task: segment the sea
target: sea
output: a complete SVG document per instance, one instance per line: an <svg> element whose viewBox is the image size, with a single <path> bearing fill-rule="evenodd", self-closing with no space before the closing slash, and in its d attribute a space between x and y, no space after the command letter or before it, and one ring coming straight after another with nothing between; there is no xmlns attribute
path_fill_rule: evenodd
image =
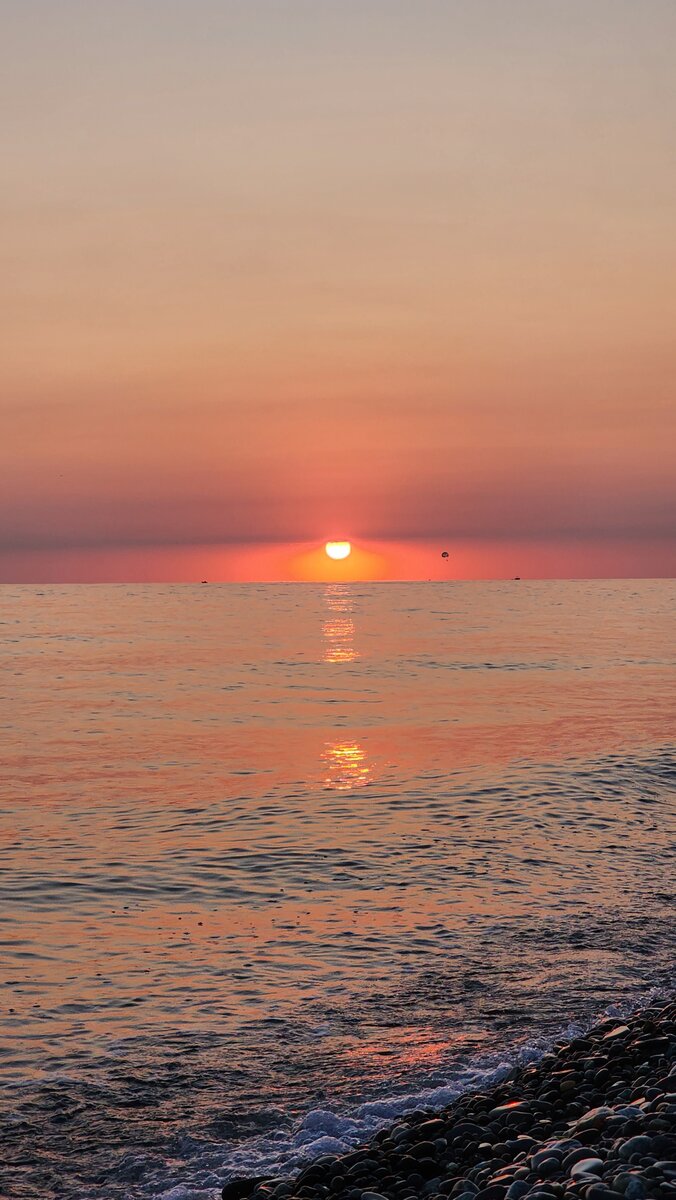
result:
<svg viewBox="0 0 676 1200"><path fill-rule="evenodd" d="M225 1181L239 1175L284 1174L309 1158L350 1148L407 1110L440 1107L468 1088L481 1087L607 1013L623 1013L674 986L676 863L675 582L664 580L509 582L2 587L0 600L0 1194L44 1200L214 1200Z"/></svg>

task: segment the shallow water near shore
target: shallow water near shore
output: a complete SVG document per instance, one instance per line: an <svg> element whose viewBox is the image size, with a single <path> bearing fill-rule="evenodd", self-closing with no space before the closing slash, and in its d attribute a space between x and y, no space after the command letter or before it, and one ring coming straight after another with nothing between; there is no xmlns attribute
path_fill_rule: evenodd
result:
<svg viewBox="0 0 676 1200"><path fill-rule="evenodd" d="M673 581L541 582L483 584L11 587L0 589L2 780L0 800L0 1090L7 1192L21 1196L210 1198L229 1173L282 1168L302 1154L347 1145L427 1092L434 1104L609 1007L628 1005L673 981L676 832Z"/></svg>

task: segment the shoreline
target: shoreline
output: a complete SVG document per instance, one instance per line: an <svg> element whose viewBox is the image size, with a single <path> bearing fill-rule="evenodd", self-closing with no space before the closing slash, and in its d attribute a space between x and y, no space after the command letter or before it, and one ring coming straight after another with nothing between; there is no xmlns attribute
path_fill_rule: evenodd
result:
<svg viewBox="0 0 676 1200"><path fill-rule="evenodd" d="M414 1110L376 1133L370 1141L345 1154L321 1156L290 1177L236 1178L224 1183L222 1200L417 1200L619 1200L676 1199L676 998L656 1001L626 1018L607 1018L568 1042L559 1042L535 1063L514 1067L507 1076L486 1090L465 1092L443 1108Z"/></svg>

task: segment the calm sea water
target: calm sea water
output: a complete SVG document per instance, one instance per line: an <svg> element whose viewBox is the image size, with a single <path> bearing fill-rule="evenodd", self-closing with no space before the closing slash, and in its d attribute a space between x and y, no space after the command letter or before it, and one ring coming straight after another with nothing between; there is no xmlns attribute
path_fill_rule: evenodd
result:
<svg viewBox="0 0 676 1200"><path fill-rule="evenodd" d="M302 1156L348 1145L408 1105L439 1102L606 1007L627 1005L674 981L675 922L674 584L669 581L556 583L13 588L0 589L2 778L0 800L0 1090L0 1190L15 1196L211 1198L229 1174L281 1168Z"/></svg>

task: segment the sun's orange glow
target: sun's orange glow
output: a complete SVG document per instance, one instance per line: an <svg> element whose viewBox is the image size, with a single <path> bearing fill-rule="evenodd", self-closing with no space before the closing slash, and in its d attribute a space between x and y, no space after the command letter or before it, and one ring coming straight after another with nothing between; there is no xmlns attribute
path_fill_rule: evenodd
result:
<svg viewBox="0 0 676 1200"><path fill-rule="evenodd" d="M363 581L386 578L388 574L388 561L387 554L382 552L379 543L360 543L356 545L350 542L350 552L347 558L335 559L327 553L326 544L302 543L289 547L285 555L280 554L280 565L284 573L281 577L296 580L343 583L358 580Z"/></svg>
<svg viewBox="0 0 676 1200"><path fill-rule="evenodd" d="M346 559L351 554L351 543L348 541L342 541L332 542L326 542L325 551L328 557L336 561Z"/></svg>

